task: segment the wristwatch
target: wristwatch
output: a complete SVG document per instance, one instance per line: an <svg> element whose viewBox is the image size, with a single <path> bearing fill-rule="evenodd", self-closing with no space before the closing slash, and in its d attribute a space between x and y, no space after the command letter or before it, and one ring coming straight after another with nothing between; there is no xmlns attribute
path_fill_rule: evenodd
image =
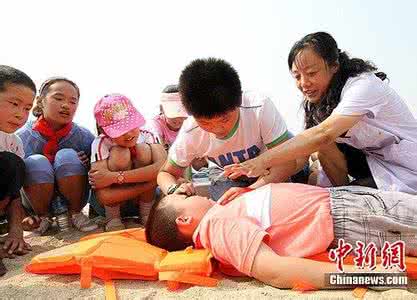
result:
<svg viewBox="0 0 417 300"><path fill-rule="evenodd" d="M172 194L177 190L180 185L178 184L173 184L169 186L167 190L167 195L171 195Z"/></svg>
<svg viewBox="0 0 417 300"><path fill-rule="evenodd" d="M125 176L123 171L119 171L117 177L117 183L120 184L120 185L125 183Z"/></svg>

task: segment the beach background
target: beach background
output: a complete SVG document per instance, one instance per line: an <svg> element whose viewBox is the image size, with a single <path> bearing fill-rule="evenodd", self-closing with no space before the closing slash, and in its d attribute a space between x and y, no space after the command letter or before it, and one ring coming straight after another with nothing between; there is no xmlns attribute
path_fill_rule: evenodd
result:
<svg viewBox="0 0 417 300"><path fill-rule="evenodd" d="M79 240L83 235L76 231L65 233L56 233L53 228L46 236L27 238L34 250L29 254L12 260L5 259L4 263L9 271L6 275L0 278L0 299L105 299L104 283L98 279L93 279L91 289L80 289L80 275L40 275L25 273L24 266L29 263L31 258L37 254L60 247ZM320 291L302 293L295 291L274 288L249 278L233 278L214 273L214 277L221 279L217 287L213 288L184 285L180 290L172 292L168 291L164 282L152 281L114 280L118 299L201 299L294 299L355 299L352 290ZM398 289L392 289L384 291L366 290L365 299L417 299L417 284L413 283L412 288L408 290Z"/></svg>

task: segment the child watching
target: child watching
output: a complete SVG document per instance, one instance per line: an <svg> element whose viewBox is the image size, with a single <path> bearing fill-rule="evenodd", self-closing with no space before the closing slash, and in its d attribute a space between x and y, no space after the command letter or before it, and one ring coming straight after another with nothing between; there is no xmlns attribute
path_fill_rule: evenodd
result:
<svg viewBox="0 0 417 300"><path fill-rule="evenodd" d="M222 59L208 58L210 59L198 59L190 63L182 72L179 82L179 89L183 105L191 116L184 123L174 143L170 148L167 161L158 176L158 184L165 194L179 193L194 194L195 190L191 183L182 183L178 180L183 176L184 171L195 158L206 158L210 161L209 166L209 177L212 181L209 191L213 199L217 199L232 186L240 187L249 185L254 189L270 182L277 182L286 180L298 170L295 161L287 163L285 167L279 168L271 168L268 175L252 180L245 178L234 181L221 176L224 166L238 162L242 162L253 157L287 140L288 134L286 124L269 98L250 92L242 92L239 76L233 67ZM237 179L231 174L230 179Z"/></svg>
<svg viewBox="0 0 417 300"><path fill-rule="evenodd" d="M20 192L24 182L25 170L25 166L23 160L24 154L22 141L13 133L25 124L32 106L36 92L36 88L34 83L26 74L21 71L5 65L0 65L0 172L1 176L0 189L0 218L6 215L8 222L8 234L4 242L0 249L0 276L4 275L7 271L2 261L3 258L13 258L15 254L25 254L31 248L23 239L22 221L24 213L21 203Z"/></svg>
<svg viewBox="0 0 417 300"><path fill-rule="evenodd" d="M182 104L180 95L178 89L178 85L167 85L162 92L160 103L160 113L149 122L149 129L154 135L158 143L163 144L167 152L174 142L184 121L185 121L188 116L187 112ZM207 167L207 161L203 158L195 158L190 165L197 171L203 167ZM190 177L193 169L189 168L189 174L185 177ZM205 174L199 174L200 177Z"/></svg>
<svg viewBox="0 0 417 300"><path fill-rule="evenodd" d="M177 85L170 85L165 87L162 93L160 101L160 113L151 120L149 126L151 130L155 135L158 139L160 144L164 145L166 150L168 150L175 140L180 129L183 123L188 116L186 111L182 104Z"/></svg>
<svg viewBox="0 0 417 300"><path fill-rule="evenodd" d="M66 224L70 223L78 230L84 232L95 230L97 226L85 215L81 211L86 202L89 189L87 181L87 172L89 165L89 157L91 144L94 138L93 134L87 129L73 122L74 117L78 107L80 95L80 90L74 82L64 77L54 77L47 80L42 84L32 113L38 119L28 122L18 133L25 146L25 153L26 177L22 202L25 208L41 218L40 225L34 232L40 235L47 231L51 223L49 218L51 203L58 201L57 196L64 198L68 206L68 220Z"/></svg>
<svg viewBox="0 0 417 300"><path fill-rule="evenodd" d="M328 189L309 185L289 183L279 183L264 186L258 189L244 194L229 203L227 198L222 199L225 205L216 203L210 199L198 196L174 195L167 196L153 206L146 229L147 242L170 251L183 249L193 244L196 248L207 248L220 263L231 265L242 273L279 288L291 288L297 282L306 282L318 288L325 287L325 274L336 271L334 264L302 259L323 252L330 248L336 248L339 239L344 239L348 243L355 245L356 241L373 242L380 251L385 241L392 242L402 239L405 243L405 255L417 256L417 196L399 192L385 192L365 187L353 186ZM353 266L345 266L346 271L354 271Z"/></svg>
<svg viewBox="0 0 417 300"><path fill-rule="evenodd" d="M92 165L90 173L90 183L95 191L95 195L100 203L104 206L104 211L93 198L92 205L96 208L96 212L106 216L107 222L105 227L106 231L126 229L121 220L120 207L121 203L131 199L136 199L139 203L139 213L142 223L145 224L155 195L157 173L166 157L165 151L162 145L142 143L138 143L138 139L141 133L140 127L145 124L145 119L136 109L128 98L119 94L112 94L104 96L95 106L94 112L98 128L101 133L94 141L92 145Z"/></svg>

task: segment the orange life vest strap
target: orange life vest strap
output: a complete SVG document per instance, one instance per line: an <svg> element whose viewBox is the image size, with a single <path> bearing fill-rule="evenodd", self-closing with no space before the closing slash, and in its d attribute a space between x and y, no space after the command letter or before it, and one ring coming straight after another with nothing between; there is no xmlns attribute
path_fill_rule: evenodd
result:
<svg viewBox="0 0 417 300"><path fill-rule="evenodd" d="M117 299L115 287L114 282L112 280L108 280L106 281L105 282L105 299L108 300L115 300Z"/></svg>
<svg viewBox="0 0 417 300"><path fill-rule="evenodd" d="M81 288L88 288L91 286L92 276L92 263L91 261L87 259L83 259L82 261L81 259L81 267L80 282Z"/></svg>

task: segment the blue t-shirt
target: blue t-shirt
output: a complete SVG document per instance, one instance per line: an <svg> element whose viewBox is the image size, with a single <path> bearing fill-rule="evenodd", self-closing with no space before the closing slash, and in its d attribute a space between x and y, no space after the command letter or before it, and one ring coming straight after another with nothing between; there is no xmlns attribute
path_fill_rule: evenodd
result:
<svg viewBox="0 0 417 300"><path fill-rule="evenodd" d="M84 151L89 158L91 151L91 145L94 139L94 135L87 129L78 125L74 122L72 128L68 135L60 140L58 144L58 151L65 148L69 148L73 149L77 152ZM38 131L34 131L32 128L34 121L30 120L16 133L21 139L24 146L25 158L34 154L43 154L43 148L47 141Z"/></svg>

